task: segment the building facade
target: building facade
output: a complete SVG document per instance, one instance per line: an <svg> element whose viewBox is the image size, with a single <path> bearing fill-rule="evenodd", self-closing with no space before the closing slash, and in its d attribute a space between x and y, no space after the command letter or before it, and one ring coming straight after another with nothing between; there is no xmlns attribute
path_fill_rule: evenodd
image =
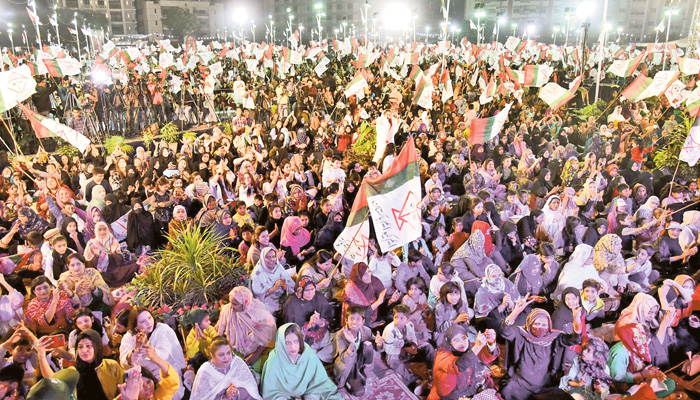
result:
<svg viewBox="0 0 700 400"><path fill-rule="evenodd" d="M194 37L217 37L218 31L223 32L225 16L223 4L209 1L187 0L136 0L137 22L138 32L142 34L148 34L155 38L160 38L169 37L170 34L167 29L163 24L163 12L170 7L177 7L185 9L194 14L198 21L199 30Z"/></svg>
<svg viewBox="0 0 700 400"><path fill-rule="evenodd" d="M517 25L515 31L518 36L527 36L527 26L532 26L531 38L551 42L551 36L556 30L560 39L559 44L564 43L562 36L569 27L569 42L576 41L583 23L590 23L589 40L596 41L602 28L604 0L594 0L573 2L569 0L465 0L465 10L464 19L476 21L475 14L477 10L483 10L486 15L486 39L491 40L489 33L499 15L505 21L501 28L501 33L505 30L509 34L500 36L502 40L513 33L513 24ZM669 39L674 40L686 38L690 32L695 1L685 0L608 0L607 20L609 24L608 42L615 41L619 34L623 43L639 43L654 42L656 35L655 28L664 20L664 29L668 28L668 17L665 12L672 9ZM659 34L659 41L664 41L666 37L665 31Z"/></svg>
<svg viewBox="0 0 700 400"><path fill-rule="evenodd" d="M109 23L110 35L130 35L137 34L136 0L57 0L57 4L60 9L79 12L86 11L97 13L104 13Z"/></svg>

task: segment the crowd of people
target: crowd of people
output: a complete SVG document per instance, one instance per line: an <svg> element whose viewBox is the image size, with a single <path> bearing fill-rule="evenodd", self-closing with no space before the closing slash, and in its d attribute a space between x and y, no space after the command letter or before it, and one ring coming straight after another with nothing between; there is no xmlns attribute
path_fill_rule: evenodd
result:
<svg viewBox="0 0 700 400"><path fill-rule="evenodd" d="M416 396L429 399L560 399L662 398L674 392L677 383L664 372L698 352L700 293L696 286L700 224L698 176L673 175L674 165L658 168L653 159L687 111L683 106L675 112L660 101L627 102L614 97L605 113L582 120L575 111L583 107L582 97L554 112L530 89L511 107L505 127L487 143L469 145L470 121L495 115L508 102L505 95L480 105L481 88L456 75L457 62L446 64L455 84L453 98L443 102L435 89L432 110L425 111L412 103L414 82L383 76L377 62L365 70L369 87L346 99L342 90L353 75L339 56L321 78L310 68L299 68L297 78L255 77L247 73L213 76L204 64L185 74L181 93L169 91L167 72L131 73L124 85L38 78L37 93L26 103L42 115L56 117L94 141L85 154L70 157L39 150L33 158L16 156L0 165L1 337L0 399L53 398L75 391L77 399L320 399L363 398L376 365L391 369ZM178 327L167 324L145 306L122 300L123 289L144 266L143 260L170 245L168 239L194 229L211 230L251 273L245 285L233 287L219 314L200 308L189 309ZM422 237L396 249L381 249L371 236L367 262L352 263L334 248L365 177L377 177L387 170L408 139L414 140L422 183ZM109 154L99 144L105 131L135 137L151 124L171 122L197 132L196 138L183 138L174 148L158 140L127 153L119 147ZM379 159L368 161L352 147L379 116L399 118L400 128ZM17 114L14 135L31 133L30 122ZM561 81L574 78L563 66L555 72ZM124 231L113 225L128 214Z"/></svg>

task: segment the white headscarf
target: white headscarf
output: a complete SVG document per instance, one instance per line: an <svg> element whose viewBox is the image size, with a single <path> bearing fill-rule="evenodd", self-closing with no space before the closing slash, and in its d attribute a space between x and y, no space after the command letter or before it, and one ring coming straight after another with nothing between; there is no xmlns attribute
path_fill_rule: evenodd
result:
<svg viewBox="0 0 700 400"><path fill-rule="evenodd" d="M552 295L552 299L556 301L560 300L561 294L567 287L574 287L581 290L584 281L588 279L593 279L599 282L605 289L607 286L605 281L601 279L598 272L590 261L594 252L594 248L586 244L579 244L575 249L568 261L564 266L561 272L555 292Z"/></svg>

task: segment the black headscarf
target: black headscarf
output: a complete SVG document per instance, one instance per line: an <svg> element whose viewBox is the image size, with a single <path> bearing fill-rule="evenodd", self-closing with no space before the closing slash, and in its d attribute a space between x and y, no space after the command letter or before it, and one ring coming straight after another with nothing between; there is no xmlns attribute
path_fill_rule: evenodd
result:
<svg viewBox="0 0 700 400"><path fill-rule="evenodd" d="M565 325L573 323L573 310L567 305L565 301L566 295L570 293L574 294L580 298L579 290L573 287L567 287L562 293L561 297L561 301L559 305L556 309L552 316L552 321L553 329L559 330L563 329Z"/></svg>
<svg viewBox="0 0 700 400"><path fill-rule="evenodd" d="M129 215L127 222L127 235L126 239L129 250L134 250L139 245L150 245L154 236L153 227L153 215L142 208L144 207L140 200L132 200L132 211ZM139 203L142 207L134 211L133 206Z"/></svg>
<svg viewBox="0 0 700 400"><path fill-rule="evenodd" d="M547 174L552 172L547 168L543 168L539 173L537 180L534 183L531 189L531 193L535 194L537 197L539 188L544 188L547 192L551 191L553 187L552 176L550 176L550 180L546 180L545 178Z"/></svg>
<svg viewBox="0 0 700 400"><path fill-rule="evenodd" d="M129 207L121 204L114 193L110 193L105 196L105 203L110 202L110 204L106 204L102 211L102 215L105 221L110 224L116 221L129 211Z"/></svg>
<svg viewBox="0 0 700 400"><path fill-rule="evenodd" d="M139 173L134 165L127 165L126 170L126 176L123 180L121 186L122 190L125 192L127 191L129 186L134 186L139 179L140 178ZM133 176L129 175L133 172Z"/></svg>
<svg viewBox="0 0 700 400"><path fill-rule="evenodd" d="M608 225L608 221L604 218L599 218L595 220L595 224L587 229L583 237L583 243L592 246L590 247L594 247L597 243L607 232ZM603 226L607 227L606 228L603 234L598 233L598 229Z"/></svg>
<svg viewBox="0 0 700 400"><path fill-rule="evenodd" d="M63 219L61 227L61 235L65 237L67 241L69 248L76 251L79 249L78 245L70 235L67 230L67 226L72 222L76 223L76 229L77 227L77 221L72 217L67 217ZM80 247L84 248L85 243L83 237L83 233L79 231L76 231L78 238L80 242Z"/></svg>
<svg viewBox="0 0 700 400"><path fill-rule="evenodd" d="M77 338L75 346L76 350L76 356L75 367L80 375L76 389L77 400L108 400L101 383L97 374L96 369L102 362L102 339L98 333L91 328L80 333ZM80 342L86 338L91 341L94 351L94 360L88 363L79 358L77 349Z"/></svg>

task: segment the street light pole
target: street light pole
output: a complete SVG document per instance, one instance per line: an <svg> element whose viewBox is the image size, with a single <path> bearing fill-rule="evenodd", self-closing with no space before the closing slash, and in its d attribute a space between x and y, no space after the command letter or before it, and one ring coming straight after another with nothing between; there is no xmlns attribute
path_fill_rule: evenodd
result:
<svg viewBox="0 0 700 400"><path fill-rule="evenodd" d="M77 12L75 12L74 15L74 19L72 22L74 23L76 39L78 51L79 61L81 58L81 51L80 44L78 27L77 20Z"/></svg>
<svg viewBox="0 0 700 400"><path fill-rule="evenodd" d="M666 61L668 48L668 44L671 27L672 17L672 15L676 15L680 12L676 9L670 9L665 12L665 13L668 17L668 24L666 33L666 37L664 49L664 57L662 70L665 70L666 65Z"/></svg>
<svg viewBox="0 0 700 400"><path fill-rule="evenodd" d="M512 36L514 36L515 38L516 33L517 25L518 27L517 23L513 23L512 22L511 27L513 29L513 33Z"/></svg>
<svg viewBox="0 0 700 400"><path fill-rule="evenodd" d="M606 38L608 31L607 13L608 9L608 0L604 0L603 25L603 31L600 39L599 48L599 59L596 83L595 99L594 103L597 103L599 96L600 87L600 83L602 76L602 62L605 45Z"/></svg>
<svg viewBox="0 0 700 400"><path fill-rule="evenodd" d="M14 51L15 53L13 38L13 31L12 24L10 23L8 23L8 27L7 31L11 44L11 50L14 55Z"/></svg>

